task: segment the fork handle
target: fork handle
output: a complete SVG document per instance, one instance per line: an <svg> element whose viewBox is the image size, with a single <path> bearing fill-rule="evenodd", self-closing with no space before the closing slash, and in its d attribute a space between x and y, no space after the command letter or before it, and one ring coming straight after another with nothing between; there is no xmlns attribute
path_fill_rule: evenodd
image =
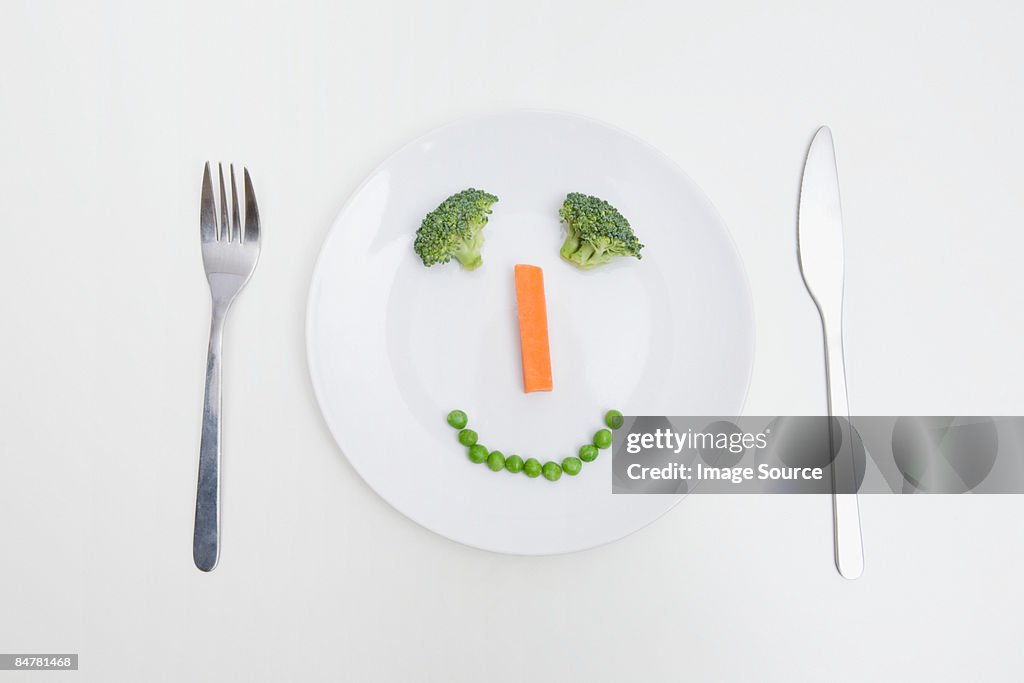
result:
<svg viewBox="0 0 1024 683"><path fill-rule="evenodd" d="M220 425L221 403L221 357L224 320L228 307L215 301L213 306L207 364L197 489L193 546L193 556L196 567L206 573L215 568L219 557L220 516L220 487L219 482L221 431Z"/></svg>

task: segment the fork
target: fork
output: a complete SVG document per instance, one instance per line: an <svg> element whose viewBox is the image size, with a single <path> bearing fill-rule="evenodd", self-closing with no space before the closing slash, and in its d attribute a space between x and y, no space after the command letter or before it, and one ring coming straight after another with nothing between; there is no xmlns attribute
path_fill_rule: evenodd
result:
<svg viewBox="0 0 1024 683"><path fill-rule="evenodd" d="M248 170L243 168L244 182L244 230L240 218L238 197L233 166L229 166L231 197L230 219L222 164L218 164L220 217L218 223L209 161L203 172L200 220L202 256L212 300L212 316L208 354L197 489L193 549L193 558L198 569L208 573L216 566L219 556L220 517L221 385L222 368L221 359L224 323L229 308L254 271L260 252L260 226L257 205Z"/></svg>

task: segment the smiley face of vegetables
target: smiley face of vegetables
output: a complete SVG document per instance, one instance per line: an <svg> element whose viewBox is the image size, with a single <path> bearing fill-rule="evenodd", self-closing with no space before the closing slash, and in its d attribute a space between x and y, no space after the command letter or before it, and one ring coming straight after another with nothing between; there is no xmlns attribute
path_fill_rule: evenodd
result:
<svg viewBox="0 0 1024 683"><path fill-rule="evenodd" d="M414 240L414 248L425 266L443 264L455 259L467 270L474 270L482 264L483 231L498 197L485 191L470 188L450 196L424 218ZM628 221L607 201L581 193L568 193L559 213L568 233L559 253L563 259L581 269L598 267L619 256L630 256L640 259L643 246L636 237ZM580 474L584 464L595 461L600 451L611 447L613 430L623 426L623 413L611 409L604 415L607 428L596 431L591 442L581 446L577 455L545 462L489 449L478 441L478 434L470 428L467 413L453 409L447 416L448 425L458 431L457 440L466 450L467 457L473 464L485 464L493 472L523 473L529 478L543 477L547 481L558 481L564 474L571 477ZM521 343L524 392L553 391L543 271L537 266L517 264L514 269Z"/></svg>

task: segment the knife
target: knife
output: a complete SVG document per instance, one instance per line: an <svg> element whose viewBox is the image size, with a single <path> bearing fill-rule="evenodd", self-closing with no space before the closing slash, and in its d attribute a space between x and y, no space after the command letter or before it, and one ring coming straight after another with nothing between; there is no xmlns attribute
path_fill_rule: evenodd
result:
<svg viewBox="0 0 1024 683"><path fill-rule="evenodd" d="M843 317L844 255L842 221L838 176L832 133L826 125L816 132L807 155L801 184L798 219L798 244L800 268L806 287L818 310L822 323L825 353L830 453L834 455L831 468L832 477L835 562L839 573L847 579L856 579L862 574L864 562L849 413L843 346Z"/></svg>

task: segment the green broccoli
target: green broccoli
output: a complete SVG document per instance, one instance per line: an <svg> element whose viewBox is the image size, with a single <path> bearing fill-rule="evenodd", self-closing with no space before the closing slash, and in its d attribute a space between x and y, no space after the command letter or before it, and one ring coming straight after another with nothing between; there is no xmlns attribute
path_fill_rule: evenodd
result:
<svg viewBox="0 0 1024 683"><path fill-rule="evenodd" d="M414 248L425 266L449 262L454 256L466 270L473 270L481 265L482 260L480 253L484 242L483 229L487 223L491 205L498 201L498 197L481 190L470 188L449 197L424 218L416 234Z"/></svg>
<svg viewBox="0 0 1024 683"><path fill-rule="evenodd" d="M588 269L607 263L615 256L632 256L641 259L640 251L644 246L638 240L626 219L609 203L596 197L573 192L568 194L559 212L562 219L567 225L567 236L560 251L561 257L583 269Z"/></svg>

